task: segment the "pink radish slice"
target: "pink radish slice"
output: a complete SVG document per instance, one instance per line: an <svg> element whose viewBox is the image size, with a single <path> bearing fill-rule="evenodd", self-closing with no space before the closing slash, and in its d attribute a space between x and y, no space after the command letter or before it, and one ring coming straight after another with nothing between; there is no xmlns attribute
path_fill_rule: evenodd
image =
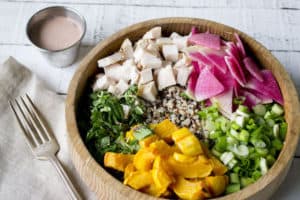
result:
<svg viewBox="0 0 300 200"><path fill-rule="evenodd" d="M243 62L245 66L245 68L249 71L252 76L261 82L263 82L263 78L261 73L257 65L252 58L248 57L245 57L243 60Z"/></svg>
<svg viewBox="0 0 300 200"><path fill-rule="evenodd" d="M252 77L249 80L245 87L256 91L262 94L268 98L272 98L274 100L278 103L282 105L283 103L283 98L279 87L275 78L270 70L263 70L261 71L263 78L263 82L258 81L256 78Z"/></svg>
<svg viewBox="0 0 300 200"><path fill-rule="evenodd" d="M227 49L225 49L225 52L232 57L235 57L239 62L240 60L239 49L237 47L233 42L228 42L226 43Z"/></svg>
<svg viewBox="0 0 300 200"><path fill-rule="evenodd" d="M230 87L230 88L220 94L216 96L211 98L213 102L217 102L217 103L219 107L220 112L226 116L230 116L232 114L232 110L233 92L233 87Z"/></svg>
<svg viewBox="0 0 300 200"><path fill-rule="evenodd" d="M238 34L236 33L234 33L234 35L237 41L236 45L238 48L241 54L242 58L246 57L246 54L244 46Z"/></svg>
<svg viewBox="0 0 300 200"><path fill-rule="evenodd" d="M194 26L191 28L191 35L193 35L199 33L198 29Z"/></svg>
<svg viewBox="0 0 300 200"><path fill-rule="evenodd" d="M244 71L239 61L234 57L232 57L232 59L235 63L242 79L243 83L246 83L247 82L246 79Z"/></svg>
<svg viewBox="0 0 300 200"><path fill-rule="evenodd" d="M202 101L206 99L210 98L224 91L224 87L220 82L211 72L208 68L209 67L204 67L204 68L201 72L198 78L195 89L195 97L197 101Z"/></svg>
<svg viewBox="0 0 300 200"><path fill-rule="evenodd" d="M235 85L235 81L231 74L229 70L227 70L227 72L225 74L218 69L217 67L213 67L211 70L211 71L217 79L221 82L225 89L226 90L227 90Z"/></svg>
<svg viewBox="0 0 300 200"><path fill-rule="evenodd" d="M203 54L206 58L218 68L221 72L225 74L227 70L227 66L223 55L220 56L216 54L210 53L206 53L208 54Z"/></svg>
<svg viewBox="0 0 300 200"><path fill-rule="evenodd" d="M204 65L214 66L213 65L213 63L201 53L199 52L192 52L189 54L192 60L197 61L203 64Z"/></svg>
<svg viewBox="0 0 300 200"><path fill-rule="evenodd" d="M244 102L244 105L249 106L247 107L251 108L256 105L262 102L261 99L260 99L252 93L249 92L244 90L245 91L240 92L242 93L242 97L243 96L246 98Z"/></svg>
<svg viewBox="0 0 300 200"><path fill-rule="evenodd" d="M229 70L233 77L241 86L245 86L245 82L246 82L245 80L240 73L240 72L236 63L234 59L234 58L227 56L225 56L225 61L227 65Z"/></svg>
<svg viewBox="0 0 300 200"><path fill-rule="evenodd" d="M188 39L188 41L194 44L196 44L211 48L213 49L220 50L221 46L221 40L219 35L217 35L209 33L199 33L195 34L192 34Z"/></svg>
<svg viewBox="0 0 300 200"><path fill-rule="evenodd" d="M251 93L261 100L261 103L264 104L272 103L273 102L272 98L266 96L262 94L261 93L254 90L250 90L252 91L248 91Z"/></svg>
<svg viewBox="0 0 300 200"><path fill-rule="evenodd" d="M199 62L193 61L192 60L192 64L193 68L189 76L188 82L187 91L190 95L194 94L195 89L198 77L200 73L200 67L198 63Z"/></svg>

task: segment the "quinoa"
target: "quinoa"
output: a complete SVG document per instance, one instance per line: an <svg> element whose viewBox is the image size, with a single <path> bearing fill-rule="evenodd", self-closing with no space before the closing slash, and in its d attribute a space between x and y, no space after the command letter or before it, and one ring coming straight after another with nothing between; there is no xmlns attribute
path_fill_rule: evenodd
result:
<svg viewBox="0 0 300 200"><path fill-rule="evenodd" d="M167 88L159 93L158 98L155 102L149 102L146 104L147 110L147 116L146 123L158 123L164 119L168 118L174 123L180 127L185 127L189 128L191 132L192 132L196 135L201 138L203 137L202 133L202 129L201 122L197 114L201 107L199 103L191 99L189 99L181 95L185 90L184 88L177 86L174 86Z"/></svg>

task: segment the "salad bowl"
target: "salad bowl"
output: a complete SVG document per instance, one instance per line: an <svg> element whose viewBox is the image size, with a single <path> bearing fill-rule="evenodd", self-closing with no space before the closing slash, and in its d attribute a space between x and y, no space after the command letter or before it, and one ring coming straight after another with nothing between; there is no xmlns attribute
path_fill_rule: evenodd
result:
<svg viewBox="0 0 300 200"><path fill-rule="evenodd" d="M285 118L288 125L288 129L283 147L276 161L270 170L264 176L254 183L239 191L228 195L217 198L221 200L238 199L268 199L275 192L286 176L292 162L299 138L300 109L297 91L290 77L284 68L276 58L261 44L241 31L222 24L202 19L190 18L163 18L161 19L154 19L136 24L123 29L97 44L82 61L70 84L66 104L66 117L70 151L73 162L78 172L82 178L99 199L128 199L132 200L136 199L140 200L145 199L156 199L156 198L132 189L124 185L103 168L93 157L86 146L78 128L78 121L77 117L80 99L84 94L89 86L89 81L99 70L97 67L97 60L111 54L119 49L124 39L128 38L132 41L136 41L140 38L150 29L156 26L162 27L162 35L169 36L173 31L183 35L187 35L190 31L192 27L197 27L202 33L207 31L219 35L224 39L230 41L234 40L234 33L238 33L242 40L246 48L262 67L272 71L277 81L284 99Z"/></svg>

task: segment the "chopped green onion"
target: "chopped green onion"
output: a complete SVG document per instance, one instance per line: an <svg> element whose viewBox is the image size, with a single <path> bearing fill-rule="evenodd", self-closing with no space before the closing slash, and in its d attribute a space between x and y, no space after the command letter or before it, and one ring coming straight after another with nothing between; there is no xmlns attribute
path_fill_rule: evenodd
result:
<svg viewBox="0 0 300 200"><path fill-rule="evenodd" d="M283 108L278 104L274 104L271 109L271 112L277 116L279 116L283 114L284 112Z"/></svg>
<svg viewBox="0 0 300 200"><path fill-rule="evenodd" d="M278 139L274 139L272 142L272 147L273 147L277 150L281 150L283 145L281 141Z"/></svg>
<svg viewBox="0 0 300 200"><path fill-rule="evenodd" d="M226 189L225 193L228 194L236 192L240 190L240 184L238 183L234 183L236 184L231 184L226 187Z"/></svg>
<svg viewBox="0 0 300 200"><path fill-rule="evenodd" d="M255 182L256 181L252 178L246 177L241 177L241 184L242 188L243 188Z"/></svg>
<svg viewBox="0 0 300 200"><path fill-rule="evenodd" d="M265 156L269 153L268 149L264 148L257 148L255 149L257 153L261 156Z"/></svg>
<svg viewBox="0 0 300 200"><path fill-rule="evenodd" d="M270 155L267 155L266 159L267 161L268 166L274 165L272 164L276 161L275 160L274 156Z"/></svg>
<svg viewBox="0 0 300 200"><path fill-rule="evenodd" d="M249 138L249 132L243 129L243 131L242 129L239 135L238 139L243 142L248 142Z"/></svg>
<svg viewBox="0 0 300 200"><path fill-rule="evenodd" d="M230 183L240 183L239 179L239 175L236 173L230 173L229 175Z"/></svg>
<svg viewBox="0 0 300 200"><path fill-rule="evenodd" d="M266 107L265 106L261 104L258 104L253 107L252 108L255 114L262 116L264 116L266 112Z"/></svg>
<svg viewBox="0 0 300 200"><path fill-rule="evenodd" d="M280 129L279 124L275 124L273 127L273 134L275 138L279 138Z"/></svg>
<svg viewBox="0 0 300 200"><path fill-rule="evenodd" d="M260 158L260 166L261 172L263 175L267 173L268 169L267 162L265 158Z"/></svg>
<svg viewBox="0 0 300 200"><path fill-rule="evenodd" d="M220 156L220 160L226 165L234 158L234 156L232 152L225 152Z"/></svg>

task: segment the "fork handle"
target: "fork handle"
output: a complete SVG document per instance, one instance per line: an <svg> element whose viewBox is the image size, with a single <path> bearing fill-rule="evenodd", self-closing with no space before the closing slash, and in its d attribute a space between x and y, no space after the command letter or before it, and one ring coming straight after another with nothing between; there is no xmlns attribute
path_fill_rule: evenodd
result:
<svg viewBox="0 0 300 200"><path fill-rule="evenodd" d="M73 200L82 200L81 196L80 195L76 189L68 176L62 166L60 162L54 154L53 156L51 156L49 160L53 165L58 173L62 179L64 184L68 191L70 199Z"/></svg>

